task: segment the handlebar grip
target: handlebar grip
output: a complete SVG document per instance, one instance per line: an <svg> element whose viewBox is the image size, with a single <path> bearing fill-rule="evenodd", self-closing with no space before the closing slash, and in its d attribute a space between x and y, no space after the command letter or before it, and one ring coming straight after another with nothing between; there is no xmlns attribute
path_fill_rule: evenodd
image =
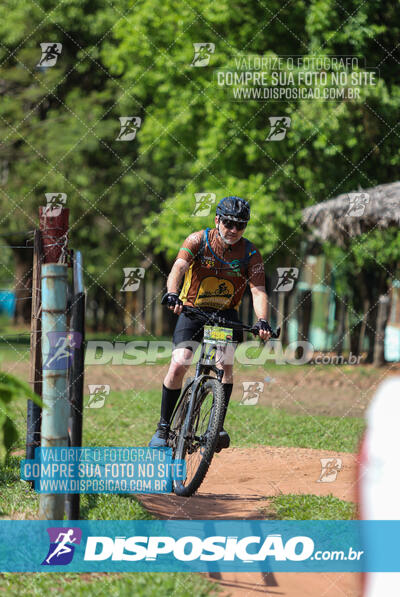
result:
<svg viewBox="0 0 400 597"><path fill-rule="evenodd" d="M276 339L279 338L281 332L281 328L279 326L276 331L271 337Z"/></svg>
<svg viewBox="0 0 400 597"><path fill-rule="evenodd" d="M277 328L276 332L274 332L271 330L272 333L271 334L270 339L275 339L279 338L281 330L280 326L279 328ZM254 335L257 336L259 331L259 329L257 328L252 328L248 331Z"/></svg>
<svg viewBox="0 0 400 597"><path fill-rule="evenodd" d="M178 298L180 294L171 292L166 292L163 296L161 300L161 305L167 305L168 303L168 299L169 295L176 295Z"/></svg>

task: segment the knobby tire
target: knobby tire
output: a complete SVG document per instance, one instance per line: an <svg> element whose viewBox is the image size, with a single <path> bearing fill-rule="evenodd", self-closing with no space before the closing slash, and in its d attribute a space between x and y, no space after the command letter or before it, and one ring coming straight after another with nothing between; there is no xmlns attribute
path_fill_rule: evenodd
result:
<svg viewBox="0 0 400 597"><path fill-rule="evenodd" d="M202 451L195 451L201 456L197 469L189 480L174 480L174 491L178 496L187 497L193 495L200 486L206 475L212 460L218 440L219 432L222 427L222 423L224 408L224 395L222 385L217 379L207 379L204 383L199 386L197 390L196 403L189 425L189 434L192 430L196 436L199 429L199 424L201 424L201 407L204 405L208 395L212 394L213 399L212 406L209 415L205 415L208 422L207 424L206 441L201 445ZM181 403L173 420L180 426L174 458L185 460L187 466L190 461L189 456L192 456L187 451L190 447L191 441L184 437L185 420L187 411L189 393L186 398ZM192 392L190 387L187 392Z"/></svg>

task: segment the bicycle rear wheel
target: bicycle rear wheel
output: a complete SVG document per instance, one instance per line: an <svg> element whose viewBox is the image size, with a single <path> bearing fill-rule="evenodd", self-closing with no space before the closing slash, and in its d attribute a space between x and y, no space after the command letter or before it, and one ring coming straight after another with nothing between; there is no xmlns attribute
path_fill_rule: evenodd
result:
<svg viewBox="0 0 400 597"><path fill-rule="evenodd" d="M174 492L179 496L192 496L200 486L205 477L213 457L222 423L224 408L224 398L222 384L216 379L208 379L197 389L194 408L190 421L187 421L186 413L189 401L182 401L180 408L176 415L181 417L182 422L179 431L175 429L176 439L176 446L174 458L185 460L186 466L186 479L174 481Z"/></svg>

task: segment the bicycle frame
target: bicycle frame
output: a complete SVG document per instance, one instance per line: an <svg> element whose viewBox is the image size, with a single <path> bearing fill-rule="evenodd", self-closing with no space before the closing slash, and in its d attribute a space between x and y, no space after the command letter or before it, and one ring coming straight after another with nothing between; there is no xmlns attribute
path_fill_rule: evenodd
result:
<svg viewBox="0 0 400 597"><path fill-rule="evenodd" d="M218 355L227 362L227 349L230 344L237 344L233 340L233 329L248 330L258 335L258 327L252 328L241 323L226 320L217 313L209 315L196 308L184 308L190 317L198 318L204 327L199 360L196 366L194 378L188 378L173 413L168 440L168 444L173 450L173 458L183 458L189 465L189 470L184 481L174 481L174 492L180 496L190 496L199 488L206 475L214 454L226 446L220 445L220 435L226 410L226 401L222 381L224 374L223 366L216 361Z"/></svg>
<svg viewBox="0 0 400 597"><path fill-rule="evenodd" d="M216 377L221 384L224 372L223 369L218 368L215 364L216 353L218 345L217 340L212 346L215 350L212 358L207 358L206 349L206 344L203 338L201 346L200 358L196 366L195 377L187 380L183 389L172 416L172 421L174 418L176 413L179 408L188 388L192 385L192 396L196 395L198 386L206 380L213 377L210 373L211 371L215 373ZM191 417L194 406L194 401L190 400L187 416Z"/></svg>
<svg viewBox="0 0 400 597"><path fill-rule="evenodd" d="M180 397L173 412L171 419L173 421L185 395L188 388L192 384L192 397L197 395L197 390L200 384L205 380L213 377L210 372L214 372L218 381L222 383L224 371L215 365L215 358L219 342L216 339L213 343L207 342L203 339L201 345L201 351L199 360L196 366L195 374L195 378L189 378L186 382ZM227 320L217 314L212 317L206 318L205 324L213 326L225 326L231 328L236 328L248 331L254 333L254 328L241 323ZM189 425L195 404L195 402L191 397L183 426L186 434L187 426ZM204 317L205 314L196 308L183 307L185 312ZM206 347L208 343L213 347L209 350L215 349L211 358L207 357ZM279 327L276 333L272 333L271 338L277 338L281 332Z"/></svg>

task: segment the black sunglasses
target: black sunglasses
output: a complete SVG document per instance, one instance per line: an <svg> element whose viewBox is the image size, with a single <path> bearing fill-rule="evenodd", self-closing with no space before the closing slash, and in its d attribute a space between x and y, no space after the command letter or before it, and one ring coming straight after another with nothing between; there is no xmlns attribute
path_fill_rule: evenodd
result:
<svg viewBox="0 0 400 597"><path fill-rule="evenodd" d="M226 218L221 218L222 223L226 228L230 230L234 228L236 225L237 230L243 230L247 226L247 222L241 222L233 220Z"/></svg>

